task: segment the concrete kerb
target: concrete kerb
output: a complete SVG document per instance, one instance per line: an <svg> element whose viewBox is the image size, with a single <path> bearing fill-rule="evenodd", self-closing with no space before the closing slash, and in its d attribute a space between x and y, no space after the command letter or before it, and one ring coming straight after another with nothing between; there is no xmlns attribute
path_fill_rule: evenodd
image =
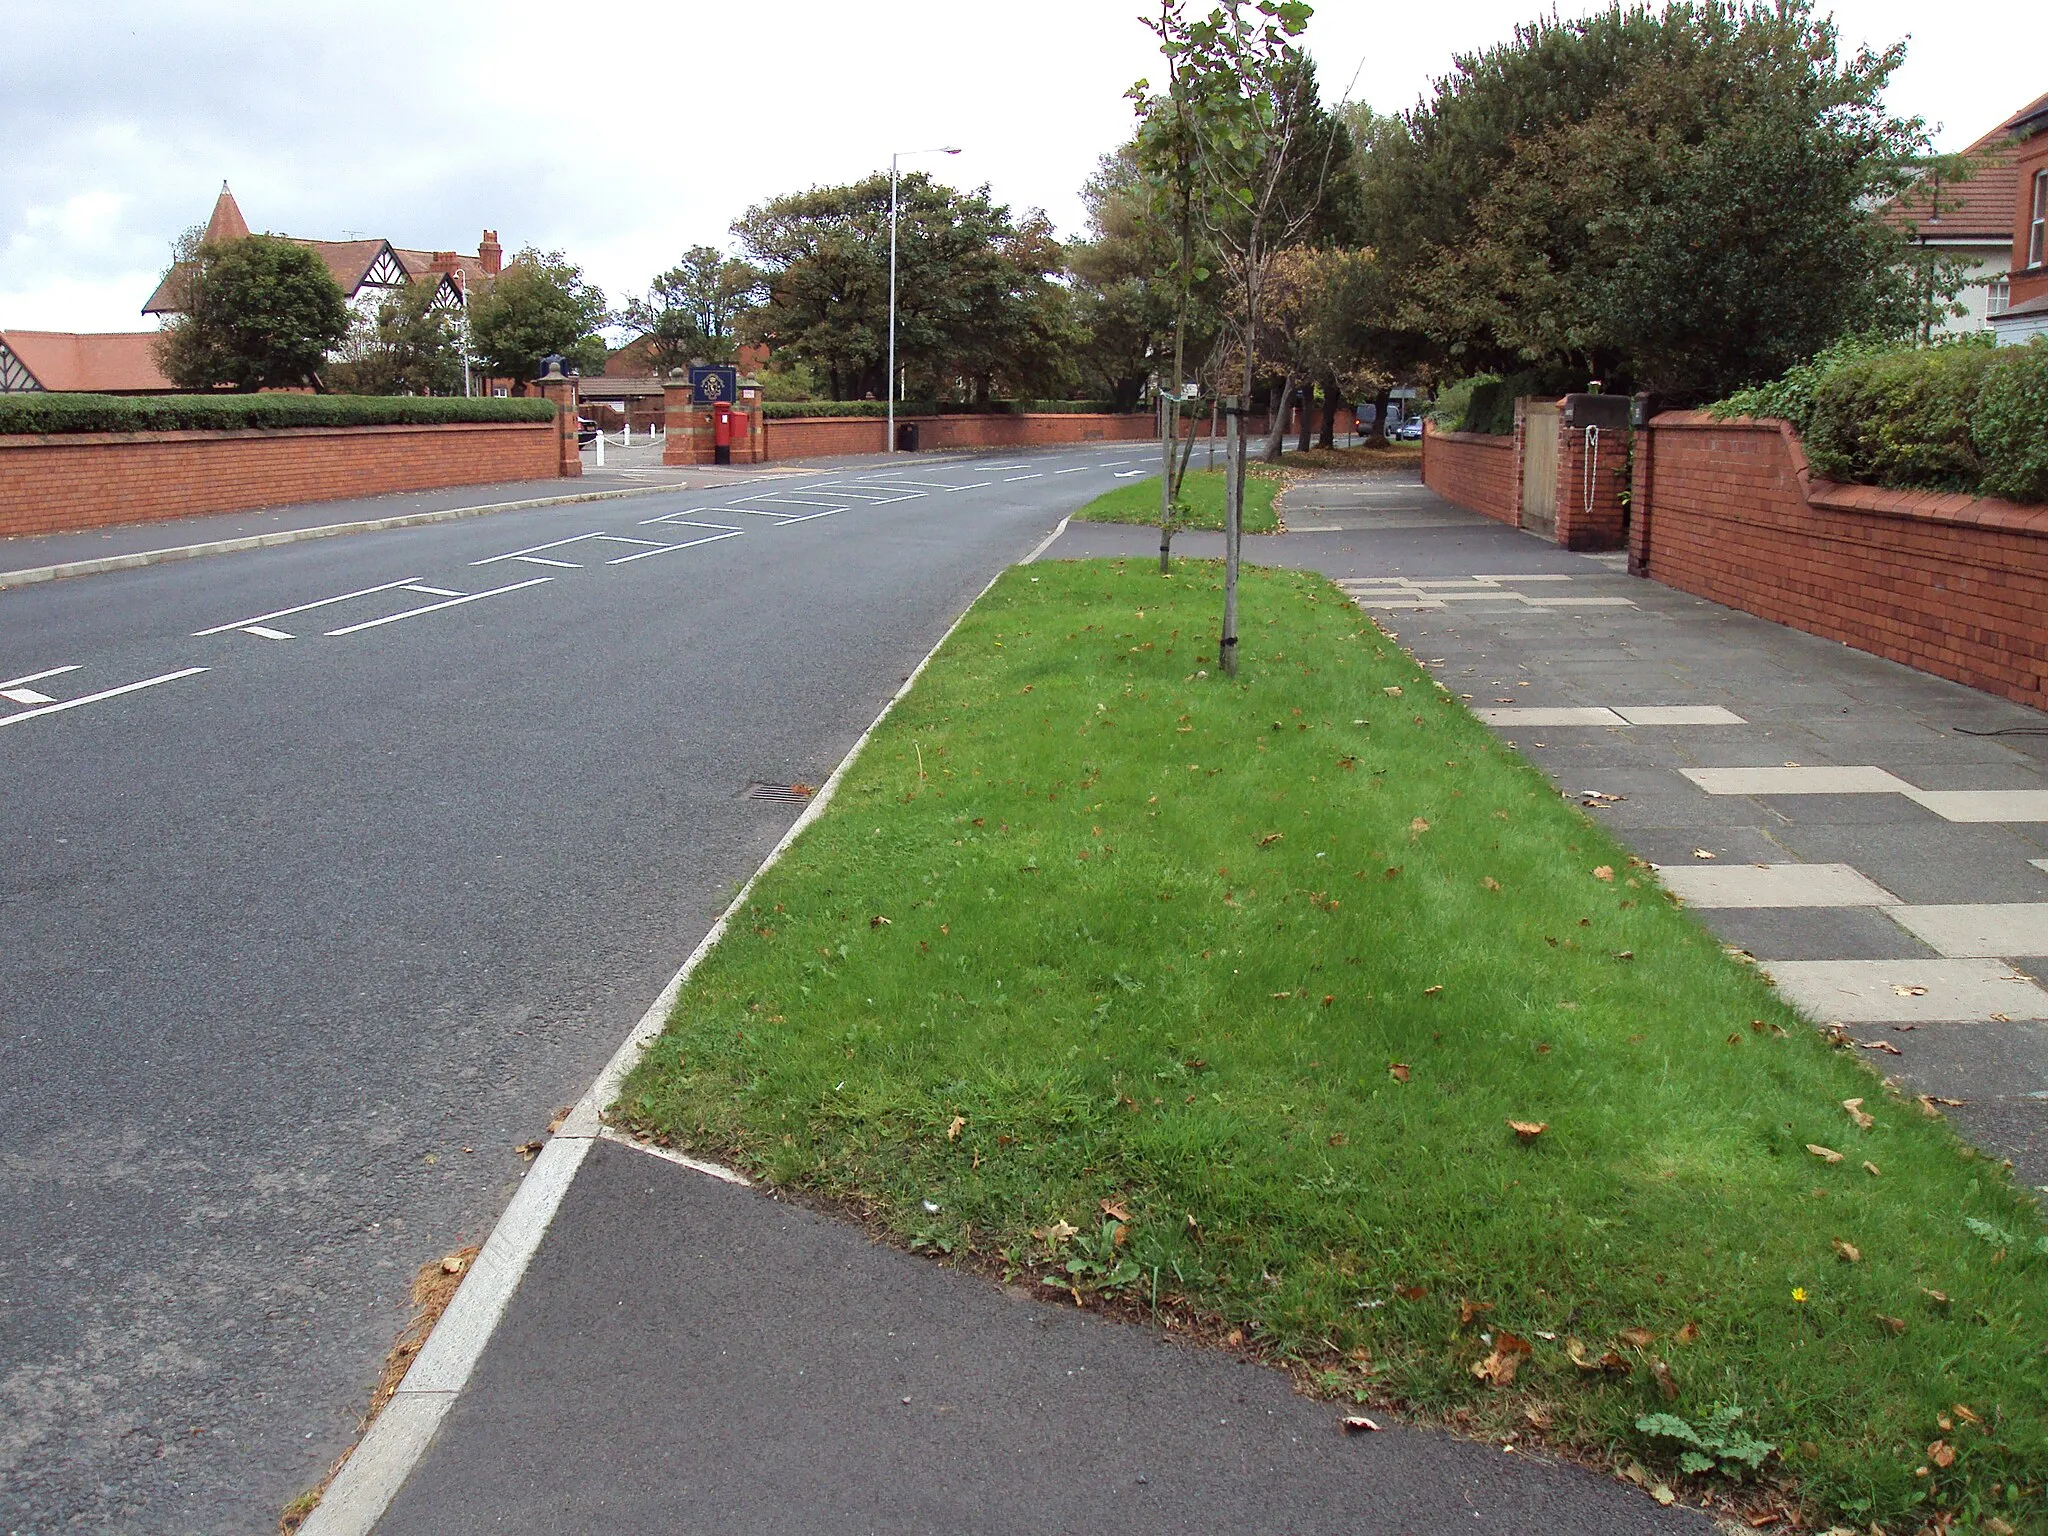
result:
<svg viewBox="0 0 2048 1536"><path fill-rule="evenodd" d="M470 1376L595 1139L615 1140L731 1183L749 1183L736 1171L642 1144L603 1125L602 1114L646 1049L658 1037L684 984L720 940L761 879L825 810L868 742L980 600L1001 577L1001 571L981 589L909 674L658 995L541 1151L393 1396L332 1480L320 1502L300 1527L300 1536L368 1536L432 1441L441 1421ZM1066 519L1020 563L1033 563L1068 525Z"/></svg>
<svg viewBox="0 0 2048 1536"><path fill-rule="evenodd" d="M437 523L493 513L677 492L678 486L628 488L461 507L267 533L194 544L0 572L0 591L53 580L140 568L171 561L239 552L346 534L375 532Z"/></svg>

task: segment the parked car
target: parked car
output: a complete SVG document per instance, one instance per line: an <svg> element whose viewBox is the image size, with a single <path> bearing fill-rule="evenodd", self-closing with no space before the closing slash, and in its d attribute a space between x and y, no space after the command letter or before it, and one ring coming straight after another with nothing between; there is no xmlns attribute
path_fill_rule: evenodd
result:
<svg viewBox="0 0 2048 1536"><path fill-rule="evenodd" d="M578 416L577 433L579 447L586 447L592 444L599 434L599 428L592 419Z"/></svg>
<svg viewBox="0 0 2048 1536"><path fill-rule="evenodd" d="M1419 441L1423 434L1423 422L1419 416L1397 424L1390 435L1397 440Z"/></svg>

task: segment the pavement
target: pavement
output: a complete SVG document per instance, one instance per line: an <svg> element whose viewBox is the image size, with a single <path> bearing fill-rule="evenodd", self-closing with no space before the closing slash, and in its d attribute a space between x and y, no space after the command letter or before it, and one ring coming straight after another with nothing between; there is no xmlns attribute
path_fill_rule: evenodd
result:
<svg viewBox="0 0 2048 1536"><path fill-rule="evenodd" d="M818 783L986 580L1038 544L1066 509L1114 483L1130 455L1099 446L1062 453L874 461L617 500L512 511L0 590L0 1119L0 1531L260 1532L350 1444L420 1264L487 1235L528 1168L518 1149L576 1100L730 896L790 825L795 804L744 797L749 784Z"/></svg>

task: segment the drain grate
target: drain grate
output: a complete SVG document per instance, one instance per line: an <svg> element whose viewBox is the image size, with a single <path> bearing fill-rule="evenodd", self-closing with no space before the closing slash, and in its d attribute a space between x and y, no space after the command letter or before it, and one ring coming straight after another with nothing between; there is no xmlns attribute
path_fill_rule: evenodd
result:
<svg viewBox="0 0 2048 1536"><path fill-rule="evenodd" d="M815 792L811 786L800 783L786 785L763 782L752 782L742 791L741 798L779 803L800 804L808 801Z"/></svg>

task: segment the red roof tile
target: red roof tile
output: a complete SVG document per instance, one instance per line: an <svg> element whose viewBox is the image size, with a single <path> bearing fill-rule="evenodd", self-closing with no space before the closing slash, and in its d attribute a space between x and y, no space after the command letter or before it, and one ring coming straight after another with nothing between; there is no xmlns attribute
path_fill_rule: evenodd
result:
<svg viewBox="0 0 2048 1536"><path fill-rule="evenodd" d="M156 332L82 333L12 330L0 334L0 339L46 390L57 392L110 392L171 391L177 387L159 370L154 351Z"/></svg>

